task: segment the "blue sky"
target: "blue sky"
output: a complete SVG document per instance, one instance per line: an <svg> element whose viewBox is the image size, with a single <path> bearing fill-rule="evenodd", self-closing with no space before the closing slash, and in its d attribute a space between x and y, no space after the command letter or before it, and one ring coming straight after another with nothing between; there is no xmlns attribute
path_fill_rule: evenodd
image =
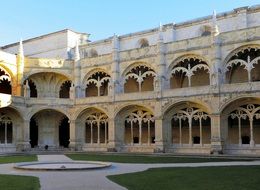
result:
<svg viewBox="0 0 260 190"><path fill-rule="evenodd" d="M80 32L84 32L92 34L89 39L93 41L106 38L113 35L115 33L120 35L152 28L157 27L160 23L165 24L174 22L176 23L209 15L211 15L214 9L218 13L232 10L238 7L255 5L260 4L260 0L7 0L2 0L0 4L1 9L0 14L0 46L17 41L21 38L26 39L49 33L67 28Z"/></svg>

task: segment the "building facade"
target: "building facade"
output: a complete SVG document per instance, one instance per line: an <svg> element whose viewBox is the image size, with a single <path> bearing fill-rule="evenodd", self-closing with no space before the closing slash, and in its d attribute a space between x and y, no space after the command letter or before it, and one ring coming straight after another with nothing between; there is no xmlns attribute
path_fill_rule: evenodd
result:
<svg viewBox="0 0 260 190"><path fill-rule="evenodd" d="M64 59L56 58L55 52L49 53L55 58L41 58L26 56L21 41L17 49L11 48L13 52L9 54L11 45L4 46L0 52L0 91L1 95L0 122L0 152L42 150L47 145L51 150L100 151L139 152L196 153L203 154L217 153L232 154L260 154L260 6L238 8L228 12L210 16L182 23L162 25L155 29L119 36L115 35L107 39L89 43L79 43L77 39L73 48L64 48L62 55L72 54ZM2 99L9 94L8 103ZM35 48L32 41L31 49Z"/></svg>

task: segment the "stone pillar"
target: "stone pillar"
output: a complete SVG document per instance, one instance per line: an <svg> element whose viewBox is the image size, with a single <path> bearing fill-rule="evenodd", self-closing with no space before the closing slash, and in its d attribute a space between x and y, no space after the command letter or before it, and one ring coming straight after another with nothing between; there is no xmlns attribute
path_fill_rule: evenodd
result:
<svg viewBox="0 0 260 190"><path fill-rule="evenodd" d="M222 154L223 152L223 140L221 132L221 119L220 114L212 114L211 117L211 154Z"/></svg>
<svg viewBox="0 0 260 190"><path fill-rule="evenodd" d="M114 97L115 94L119 92L122 92L122 86L120 84L120 78L119 59L119 53L120 49L119 44L119 39L117 35L114 35L112 41L112 73L111 80L109 86L109 95L113 97Z"/></svg>
<svg viewBox="0 0 260 190"><path fill-rule="evenodd" d="M161 97L161 93L164 88L165 88L167 79L166 73L166 69L165 52L165 46L163 40L163 29L162 25L160 25L158 33L157 46L158 50L157 55L158 73L158 75L155 80L156 80L154 84L154 89L157 93L158 98Z"/></svg>
<svg viewBox="0 0 260 190"><path fill-rule="evenodd" d="M30 120L24 120L22 127L22 141L17 143L17 150L20 151L25 151L30 149Z"/></svg>
<svg viewBox="0 0 260 190"><path fill-rule="evenodd" d="M211 56L212 68L210 68L210 76L211 74L210 80L210 84L213 85L219 85L224 82L224 73L225 69L221 67L222 63L221 62L221 40L219 36L219 31L217 23L216 13L214 11L212 19L211 43Z"/></svg>
<svg viewBox="0 0 260 190"><path fill-rule="evenodd" d="M81 131L80 130L80 122L78 122L74 120L70 120L70 142L69 147L73 150L78 151L82 150L82 146L81 135L83 135Z"/></svg>
<svg viewBox="0 0 260 190"><path fill-rule="evenodd" d="M155 152L163 152L165 151L165 147L166 139L165 130L163 125L163 121L161 117L157 117L159 118L155 118L155 142L156 148Z"/></svg>
<svg viewBox="0 0 260 190"><path fill-rule="evenodd" d="M75 92L75 98L79 98L82 97L81 86L81 69L80 56L79 52L78 41L76 43L74 57L74 76Z"/></svg>
<svg viewBox="0 0 260 190"><path fill-rule="evenodd" d="M109 118L108 125L108 151L112 152L117 151L118 151L120 143L119 138L120 138L118 133L120 133L120 127L122 126L116 126L116 123L115 118L111 118L110 120Z"/></svg>

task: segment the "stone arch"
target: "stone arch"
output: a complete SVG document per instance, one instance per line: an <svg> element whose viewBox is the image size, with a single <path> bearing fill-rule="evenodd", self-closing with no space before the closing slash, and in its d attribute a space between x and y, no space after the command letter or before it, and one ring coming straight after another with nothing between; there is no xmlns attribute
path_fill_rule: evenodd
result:
<svg viewBox="0 0 260 190"><path fill-rule="evenodd" d="M228 54L224 61L225 78L225 82L228 83L236 83L249 82L260 81L260 45L249 44L237 48Z"/></svg>
<svg viewBox="0 0 260 190"><path fill-rule="evenodd" d="M25 115L25 119L28 120L30 120L32 117L33 116L37 113L45 110L49 110L59 112L64 115L70 119L71 117L71 115L65 110L61 108L55 107L56 108L45 106L41 107L40 107L33 109Z"/></svg>
<svg viewBox="0 0 260 190"><path fill-rule="evenodd" d="M118 111L115 118L117 134L122 137L121 142L125 145L133 148L133 144L138 144L140 146L144 146L148 147L152 146L155 142L155 120L154 113L148 108L142 105L127 105Z"/></svg>
<svg viewBox="0 0 260 190"><path fill-rule="evenodd" d="M109 135L108 131L109 127L109 116L104 112L97 108L93 107L88 107L81 111L78 115L76 121L79 125L77 126L82 129L80 136L80 138L84 139L84 143L83 150L89 148L93 146L107 145L109 139Z"/></svg>
<svg viewBox="0 0 260 190"><path fill-rule="evenodd" d="M15 145L12 147L8 147L11 149L5 149L8 151L15 151L16 149L15 144L19 142L23 138L22 133L23 135L23 125L24 121L22 113L20 110L12 106L7 106L9 107L0 108L0 123L1 127L0 134L0 146L5 146L5 144L11 144Z"/></svg>
<svg viewBox="0 0 260 190"><path fill-rule="evenodd" d="M185 105L186 103L186 106L196 106L202 109L206 112L210 114L212 114L213 111L211 107L206 103L202 101L198 100L194 101L195 100L178 100L180 101L172 102L171 102L165 105L163 109L162 115L163 117L168 114L168 112L174 108L175 107L179 107L179 105Z"/></svg>
<svg viewBox="0 0 260 190"><path fill-rule="evenodd" d="M254 144L260 144L260 98L258 97L238 97L231 100L222 106L221 113L222 131L225 131L223 136L225 140L226 144L226 151L231 151L229 150L235 149L236 153L239 153L240 150L247 149L250 147L257 149Z"/></svg>
<svg viewBox="0 0 260 190"><path fill-rule="evenodd" d="M101 72L108 73L106 74L111 76L111 72L108 70L103 69L105 68L95 68L93 69L92 69L88 72L87 72L83 78L82 83L84 85L86 85L86 80L94 74L98 72Z"/></svg>
<svg viewBox="0 0 260 190"><path fill-rule="evenodd" d="M37 97L52 97L59 98L60 93L60 89L62 85L65 81L72 81L67 76L56 72L38 72L36 73L31 75L26 78L28 80L32 80L37 88Z"/></svg>
<svg viewBox="0 0 260 190"><path fill-rule="evenodd" d="M62 72L64 71L60 71L56 69L54 70L56 71L50 70L52 71L45 69L41 70L34 70L28 73L25 73L24 76L22 83L33 75L39 74L42 73L53 73L58 74L63 76L69 80L72 80L72 76L69 74Z"/></svg>
<svg viewBox="0 0 260 190"><path fill-rule="evenodd" d="M69 147L70 131L70 127L68 114L66 114L63 110L59 109L49 108L44 107L46 108L42 108L32 111L34 112L30 112L30 138L33 139L32 137L37 135L37 137L32 144L32 140L31 143L32 148L36 146L40 148L46 148L46 146L50 148L67 148Z"/></svg>
<svg viewBox="0 0 260 190"><path fill-rule="evenodd" d="M210 153L211 131L211 119L209 107L204 105L197 102L187 101L180 101L170 105L164 112L163 122L167 136L168 143L175 147L178 151L178 147L182 147L184 143L191 147L190 153L194 152L192 151L193 144L199 144L200 148L205 150L207 147L207 152Z"/></svg>
<svg viewBox="0 0 260 190"><path fill-rule="evenodd" d="M154 89L154 85L155 79L157 76L157 75L154 69L149 65L141 63L136 63L132 65L128 67L129 68L124 71L123 79L124 85L124 92L136 92L149 91L153 91Z"/></svg>
<svg viewBox="0 0 260 190"><path fill-rule="evenodd" d="M104 96L108 95L109 84L111 80L111 75L106 71L102 69L94 69L88 73L84 78L84 82L83 83L85 90L85 95L86 97L95 96Z"/></svg>
<svg viewBox="0 0 260 190"><path fill-rule="evenodd" d="M208 60L203 57L199 55L191 54L187 54L189 55L184 55L179 57L172 62L168 68L168 75L170 80L170 84L171 88L179 88L195 86L199 86L210 85L211 83L211 69Z"/></svg>
<svg viewBox="0 0 260 190"><path fill-rule="evenodd" d="M78 120L81 116L83 114L89 110L95 110L101 112L102 112L108 116L109 117L111 117L111 115L109 115L109 113L105 110L104 109L97 106L91 106L89 107L84 107L79 109L74 112L76 113L72 115L72 120Z"/></svg>

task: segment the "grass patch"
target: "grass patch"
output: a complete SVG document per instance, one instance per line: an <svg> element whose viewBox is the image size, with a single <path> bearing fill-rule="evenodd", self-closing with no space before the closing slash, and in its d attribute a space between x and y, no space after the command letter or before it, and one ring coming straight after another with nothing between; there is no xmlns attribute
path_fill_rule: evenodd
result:
<svg viewBox="0 0 260 190"><path fill-rule="evenodd" d="M260 166L231 166L229 167L210 167L188 168L158 168L148 169L147 171L128 174L116 175L108 176L109 179L125 187L130 190L156 190L160 189L167 190L209 190L247 190L251 189L258 190L260 189Z"/></svg>
<svg viewBox="0 0 260 190"><path fill-rule="evenodd" d="M22 156L18 155L20 156L14 155L16 156L0 156L0 164L10 163L25 162L37 161L37 156L35 155L20 155Z"/></svg>
<svg viewBox="0 0 260 190"><path fill-rule="evenodd" d="M210 162L231 161L238 161L239 159L235 159L217 158L209 158L211 157L205 158L184 157L164 156L143 155L124 155L94 154L67 154L68 157L74 160L91 161L103 161L107 162L128 163L191 163ZM246 161L245 159L240 159L241 160Z"/></svg>
<svg viewBox="0 0 260 190"><path fill-rule="evenodd" d="M8 175L0 175L0 189L7 190L39 190L40 188L40 183L38 178L37 177L27 176Z"/></svg>

